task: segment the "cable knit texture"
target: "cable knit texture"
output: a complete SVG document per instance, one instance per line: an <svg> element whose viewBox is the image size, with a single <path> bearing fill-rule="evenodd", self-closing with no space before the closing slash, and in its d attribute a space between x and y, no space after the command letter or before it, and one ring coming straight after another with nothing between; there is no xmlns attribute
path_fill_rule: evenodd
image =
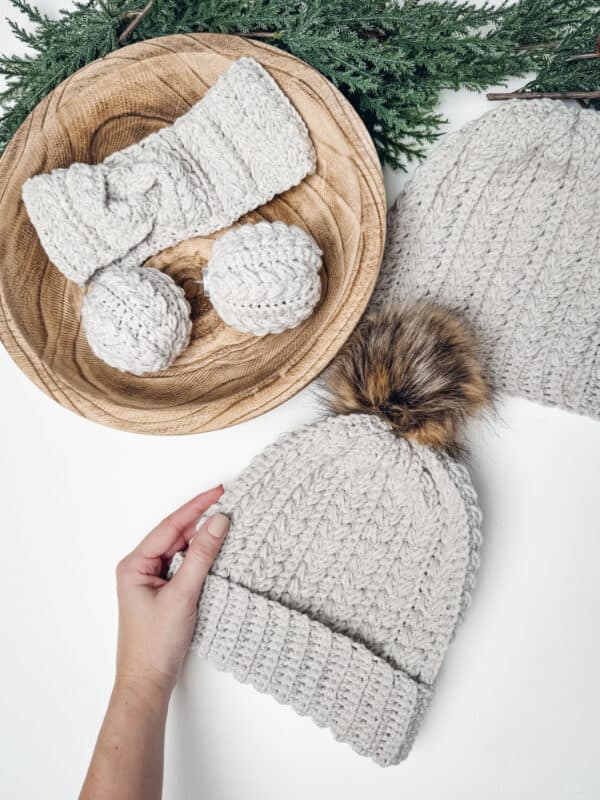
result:
<svg viewBox="0 0 600 800"><path fill-rule="evenodd" d="M49 258L70 279L83 285L96 270L108 265L139 266L151 255L190 237L209 234L231 224L247 213L298 183L316 169L316 155L303 121L268 72L253 59L243 58L233 63L203 98L173 124L112 155L99 165L76 164L28 179L23 188L23 198L29 214Z"/></svg>
<svg viewBox="0 0 600 800"><path fill-rule="evenodd" d="M383 766L397 763L408 754L449 644L469 602L480 542L480 511L466 470L448 457L394 436L382 421L368 414L330 417L286 435L264 451L225 492L215 509L231 517L231 527L203 591L194 643L202 657L328 728L337 739ZM181 564L182 555L174 558L173 571Z"/></svg>
<svg viewBox="0 0 600 800"><path fill-rule="evenodd" d="M112 367L138 375L154 372L167 368L188 345L191 332L190 308L183 291L168 275L151 268L125 268L112 266L102 269L91 278L82 309L82 322L89 344L96 355Z"/></svg>
<svg viewBox="0 0 600 800"><path fill-rule="evenodd" d="M215 242L209 262L203 274L204 289L217 313L229 325L239 331L260 336L277 333L296 326L309 317L320 297L321 288L320 271L322 264L322 253L314 239L300 228L279 222L272 223L262 222L254 225L245 225L227 232Z"/></svg>
<svg viewBox="0 0 600 800"><path fill-rule="evenodd" d="M389 212L387 249L370 308L380 309L389 301L426 297L464 313L477 330L491 375L498 388L543 403L552 404L600 418L600 229L598 222L600 199L600 117L597 112L546 99L505 103L442 141L431 153Z"/></svg>

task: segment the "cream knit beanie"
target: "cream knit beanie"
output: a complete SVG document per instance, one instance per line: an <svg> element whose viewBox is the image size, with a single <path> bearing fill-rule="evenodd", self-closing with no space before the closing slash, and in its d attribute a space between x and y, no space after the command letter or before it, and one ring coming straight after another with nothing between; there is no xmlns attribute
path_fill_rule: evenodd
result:
<svg viewBox="0 0 600 800"><path fill-rule="evenodd" d="M449 314L425 306L364 321L329 373L331 403L340 413L284 436L266 450L229 486L214 510L229 515L232 525L204 587L193 644L201 657L331 730L336 738L383 766L395 764L407 756L433 691L445 653L468 604L480 545L480 513L466 468L447 455L418 441L435 439L435 431L458 412L455 400L461 398L463 414L476 410L473 392L484 398L486 389L473 358L473 340ZM437 356L449 357L425 387L402 354L415 322L426 328L438 347ZM423 343L421 370L434 369L434 352ZM400 371L391 373L386 387L383 369L391 352ZM402 409L420 414L420 424L402 414ZM172 572L181 564L181 554L174 559ZM373 413L352 413L367 405ZM367 351L372 358L368 366L363 359Z"/></svg>
<svg viewBox="0 0 600 800"><path fill-rule="evenodd" d="M600 418L600 116L599 112L548 100L507 102L448 137L433 150L389 212L387 249L370 309L406 298L427 298L464 313L478 334L491 378L499 389L543 403L559 405L583 414Z"/></svg>

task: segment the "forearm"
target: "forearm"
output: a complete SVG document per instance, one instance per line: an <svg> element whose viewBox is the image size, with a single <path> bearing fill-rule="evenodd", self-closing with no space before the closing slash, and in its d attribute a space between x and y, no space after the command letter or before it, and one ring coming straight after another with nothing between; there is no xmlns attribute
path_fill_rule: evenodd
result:
<svg viewBox="0 0 600 800"><path fill-rule="evenodd" d="M117 567L117 587L119 602L119 635L117 653L117 678L79 800L160 800L162 794L164 738L169 698L178 677L196 625L198 603L204 582L226 534L229 524L228 517L218 513L211 515L198 527L197 521L221 498L224 489L220 486L197 496L164 519ZM176 552L186 549L186 557L177 574L168 582L162 575L164 566Z"/></svg>
<svg viewBox="0 0 600 800"><path fill-rule="evenodd" d="M89 769L80 796L80 800L160 800L162 792L164 736L169 696L162 688L118 678L114 686L109 705L97 742Z"/></svg>

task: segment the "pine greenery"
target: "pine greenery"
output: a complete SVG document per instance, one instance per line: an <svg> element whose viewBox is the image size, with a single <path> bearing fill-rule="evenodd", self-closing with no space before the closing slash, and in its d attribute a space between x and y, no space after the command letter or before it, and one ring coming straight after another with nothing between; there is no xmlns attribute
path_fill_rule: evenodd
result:
<svg viewBox="0 0 600 800"><path fill-rule="evenodd" d="M481 7L462 0L247 0L155 0L152 9L129 36L127 43L169 34L203 31L254 35L303 59L324 74L346 95L366 123L382 160L395 168L404 168L407 160L422 156L426 145L438 135L444 119L435 111L441 90L464 87L476 91L534 70L538 77L524 88L537 91L599 90L600 86L600 59L569 61L570 56L595 51L600 29L600 3L589 0L513 0L495 8L488 4ZM51 19L26 0L10 0L13 5L28 21L28 29L10 20L14 35L30 48L27 56L0 56L0 74L6 78L6 88L0 95L0 154L27 115L46 94L76 70L115 49L133 11L141 9L145 0L88 0L60 13L58 19Z"/></svg>

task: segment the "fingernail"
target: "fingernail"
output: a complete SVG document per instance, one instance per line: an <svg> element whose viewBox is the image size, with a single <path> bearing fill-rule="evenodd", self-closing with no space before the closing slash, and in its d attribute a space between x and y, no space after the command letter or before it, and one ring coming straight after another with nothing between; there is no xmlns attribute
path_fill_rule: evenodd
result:
<svg viewBox="0 0 600 800"><path fill-rule="evenodd" d="M229 527L230 522L228 517L221 513L217 513L210 518L207 525L207 530L209 534L215 538L222 538L226 533Z"/></svg>

